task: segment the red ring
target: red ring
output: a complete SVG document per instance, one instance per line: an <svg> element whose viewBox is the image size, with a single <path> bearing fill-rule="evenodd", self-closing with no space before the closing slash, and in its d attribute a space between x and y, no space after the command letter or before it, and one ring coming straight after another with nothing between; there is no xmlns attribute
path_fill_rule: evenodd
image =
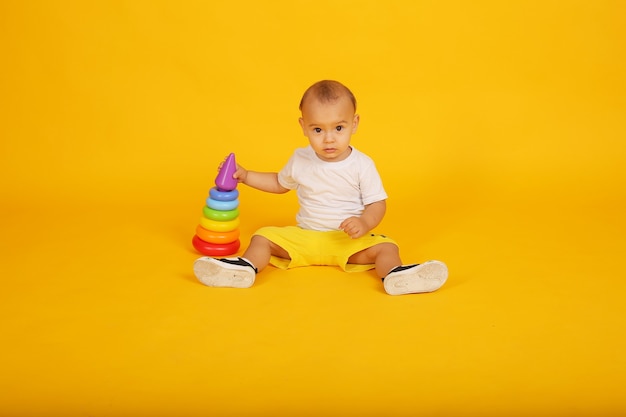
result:
<svg viewBox="0 0 626 417"><path fill-rule="evenodd" d="M207 256L225 256L235 254L239 250L240 246L240 241L238 238L236 241L225 244L217 244L206 242L202 240L196 235L193 236L192 243L195 249L199 252Z"/></svg>

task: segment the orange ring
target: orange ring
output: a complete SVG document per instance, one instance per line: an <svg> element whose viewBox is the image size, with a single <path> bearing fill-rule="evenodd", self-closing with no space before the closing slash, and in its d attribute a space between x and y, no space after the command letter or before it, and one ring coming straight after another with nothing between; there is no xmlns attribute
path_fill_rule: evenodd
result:
<svg viewBox="0 0 626 417"><path fill-rule="evenodd" d="M240 230L236 229L232 231L226 232L217 232L208 230L204 228L199 224L196 229L196 235L202 240L209 243L224 244L236 241L240 235Z"/></svg>

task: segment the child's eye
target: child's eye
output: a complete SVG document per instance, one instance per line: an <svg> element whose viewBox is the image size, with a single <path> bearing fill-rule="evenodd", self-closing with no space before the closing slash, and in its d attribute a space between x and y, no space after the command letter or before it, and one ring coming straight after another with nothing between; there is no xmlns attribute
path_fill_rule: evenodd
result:
<svg viewBox="0 0 626 417"><path fill-rule="evenodd" d="M314 128L314 131L317 133L321 133L322 129L321 131L321 128Z"/></svg>
<svg viewBox="0 0 626 417"><path fill-rule="evenodd" d="M336 130L339 131L343 130L343 126L338 126L337 125Z"/></svg>

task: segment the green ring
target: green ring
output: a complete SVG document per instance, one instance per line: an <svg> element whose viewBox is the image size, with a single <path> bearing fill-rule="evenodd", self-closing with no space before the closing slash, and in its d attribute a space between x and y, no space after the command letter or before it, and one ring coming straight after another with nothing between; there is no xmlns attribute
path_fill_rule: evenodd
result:
<svg viewBox="0 0 626 417"><path fill-rule="evenodd" d="M229 221L234 219L239 216L239 208L234 208L236 209L226 211L216 210L211 208L207 206L204 206L203 211L204 216L209 219L217 221Z"/></svg>

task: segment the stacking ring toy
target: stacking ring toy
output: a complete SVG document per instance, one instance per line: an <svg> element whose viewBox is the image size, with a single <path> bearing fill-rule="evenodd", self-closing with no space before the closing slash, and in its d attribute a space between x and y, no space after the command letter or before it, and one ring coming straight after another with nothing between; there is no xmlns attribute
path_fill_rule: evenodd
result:
<svg viewBox="0 0 626 417"><path fill-rule="evenodd" d="M204 206L203 211L204 217L212 220L221 221L227 221L232 220L239 216L239 209L235 208L234 210L225 211L221 210L216 210L207 206Z"/></svg>
<svg viewBox="0 0 626 417"><path fill-rule="evenodd" d="M229 191L221 190L216 187L212 187L209 192L210 198L220 201L231 201L237 199L239 195L239 191L236 189Z"/></svg>
<svg viewBox="0 0 626 417"><path fill-rule="evenodd" d="M206 198L206 206L216 210L223 211L228 211L233 210L237 208L239 204L239 200L237 199L229 201L225 201L215 200L211 198Z"/></svg>
<svg viewBox="0 0 626 417"><path fill-rule="evenodd" d="M204 228L208 230L219 232L225 232L232 231L238 228L240 224L240 218L238 217L232 220L228 221L217 221L209 219L203 216L200 220L200 225Z"/></svg>
<svg viewBox="0 0 626 417"><path fill-rule="evenodd" d="M212 231L205 229L199 224L196 228L196 234L199 238L205 242L219 244L225 244L233 242L239 238L240 234L240 230L236 229L232 231L226 232L218 232Z"/></svg>
<svg viewBox="0 0 626 417"><path fill-rule="evenodd" d="M219 244L209 243L202 240L195 234L192 240L193 247L201 253L208 256L225 256L230 255L235 253L239 250L240 244L239 240L226 244Z"/></svg>

